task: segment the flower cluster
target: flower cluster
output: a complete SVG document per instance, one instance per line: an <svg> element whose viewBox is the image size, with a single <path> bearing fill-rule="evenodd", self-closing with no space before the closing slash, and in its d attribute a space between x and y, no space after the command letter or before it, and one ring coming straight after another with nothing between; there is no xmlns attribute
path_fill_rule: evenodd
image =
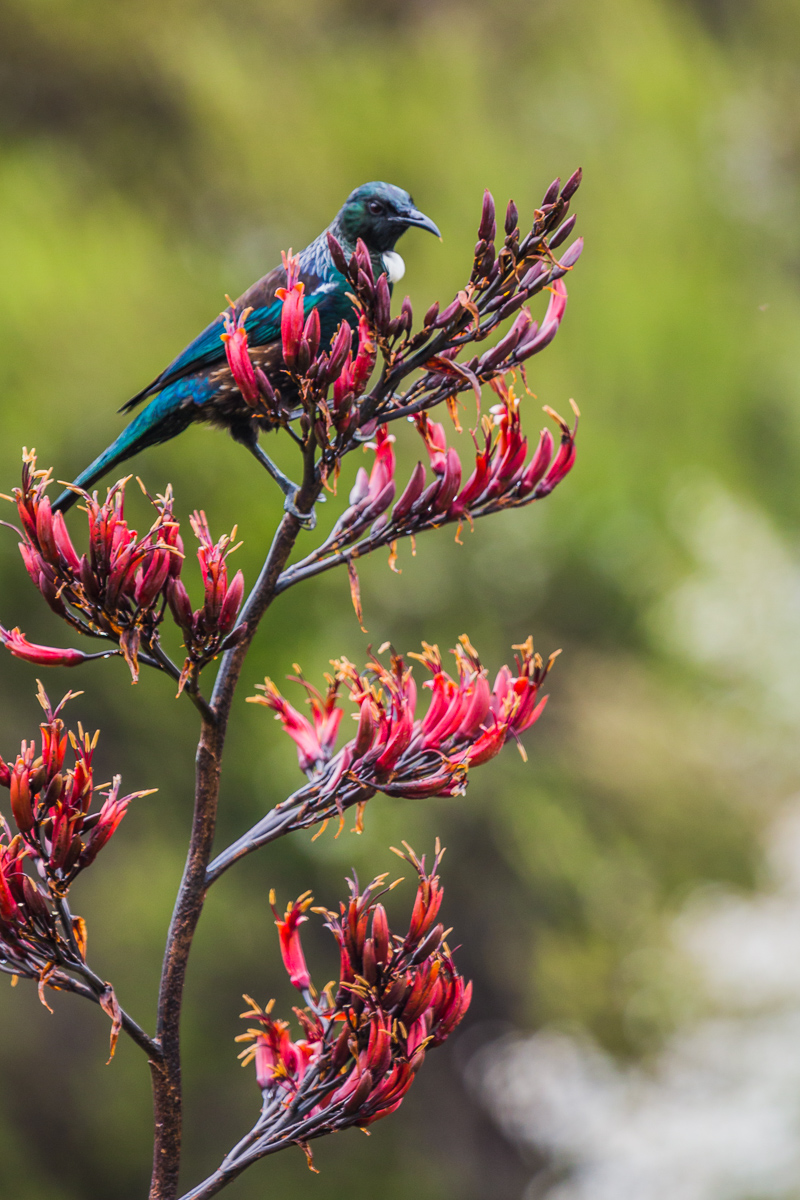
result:
<svg viewBox="0 0 800 1200"><path fill-rule="evenodd" d="M242 1016L255 1024L237 1040L249 1043L240 1057L255 1064L256 1077L265 1102L261 1120L252 1133L260 1135L247 1156L259 1157L292 1142L303 1145L316 1137L352 1126L364 1127L398 1109L429 1049L442 1045L464 1016L470 1004L471 986L459 975L446 942L444 928L437 920L443 894L437 874L442 854L438 842L431 872L408 846L401 856L418 874L418 889L407 934L392 934L380 897L389 889L384 886L387 875L379 876L361 892L355 877L349 881L350 899L335 913L321 910L340 950L340 978L337 986L329 984L320 995L313 989L300 942L299 928L312 901L307 894L288 907L284 920L277 919L283 961L293 984L304 993L308 1006L298 1014L304 1036L292 1041L288 1023L271 1017L272 1003L264 1010L248 997L249 1009Z"/></svg>
<svg viewBox="0 0 800 1200"><path fill-rule="evenodd" d="M571 234L576 218L567 216L571 200L581 181L581 171L576 171L562 188L558 180L549 188L527 234L520 233L516 206L510 201L506 214L504 242L497 248L494 200L485 194L471 276L441 313L436 303L425 314L422 328L413 334L413 309L406 295L395 318L391 314L391 289L386 273L376 274L368 249L360 239L349 259L332 233L327 240L335 267L351 284L358 320L357 328L342 320L329 348L322 347L319 316L315 306L308 311L297 256L283 254L286 285L275 292L281 303L281 356L290 392L302 402L296 413L282 413L275 383L251 359L245 326L250 309L237 314L232 306L226 315L224 339L229 368L245 400L257 415L280 421L299 415L303 439L312 434L320 455L320 481L337 476L342 455L375 434L378 423L420 413L446 401L454 417L457 393L491 383L509 372L524 369L524 362L552 342L564 315L567 298L563 277L577 264L583 240L575 240L558 259L554 253ZM483 354L461 360L462 350L493 335L513 316L511 328ZM540 325L525 305L546 289L552 294ZM366 395L366 388L380 354L384 367L378 384ZM403 391L403 381L413 374L415 380Z"/></svg>
<svg viewBox="0 0 800 1200"><path fill-rule="evenodd" d="M174 620L183 632L187 656L179 682L179 695L189 678L195 677L204 666L220 653L234 645L244 631L244 626L234 626L244 596L244 578L240 569L229 583L227 569L227 556L238 547L233 544L236 534L235 527L230 536L223 535L216 543L212 542L205 513L195 511L190 518L190 523L199 543L198 554L204 586L204 605L193 612L188 592L177 574L168 579L166 594Z"/></svg>
<svg viewBox="0 0 800 1200"><path fill-rule="evenodd" d="M576 218L566 216L582 176L579 169L562 187L558 179L548 189L529 232L521 237L517 207L510 201L505 216L503 244L497 249L494 200L488 190L485 194L470 280L441 312L437 302L426 312L421 330L412 334L413 312L408 296L404 300L397 318L390 317L390 293L386 276L374 277L368 252L361 243L348 261L339 244L329 234L329 244L336 267L349 279L357 300L385 361L384 375L360 413L360 436L371 436L375 420L391 420L447 402L450 407L459 392L472 388L480 396L480 386L514 369L523 369L526 360L546 347L555 336L565 311L567 294L562 279L576 265L583 248L582 238L574 241L558 259L554 252L570 237ZM513 315L516 319L507 334L482 355L460 360L458 356L466 347L486 339ZM553 293L541 326L535 321L525 305L546 288ZM419 368L423 373L403 392L402 380Z"/></svg>
<svg viewBox="0 0 800 1200"><path fill-rule="evenodd" d="M482 446L473 432L476 448L474 468L462 487L463 470L457 450L448 448L444 426L430 420L425 412L413 418L426 447L433 477L429 483L423 463L419 461L392 509L396 494L394 440L386 424L378 426L374 443L375 459L370 473L360 467L349 497L349 505L339 518L325 541L312 553L283 573L280 588L377 548L390 545L394 564L397 540L451 523L470 522L507 508L521 507L548 496L574 466L577 424L572 428L551 408L544 409L561 430L558 449L548 428L543 429L532 455L528 459L528 441L521 431L520 403L511 384L497 379L492 386L501 400L481 422Z"/></svg>
<svg viewBox="0 0 800 1200"><path fill-rule="evenodd" d="M153 502L158 516L143 538L127 525L124 515L125 480L113 485L102 505L95 494L82 493L89 524L89 552L78 556L60 512L53 512L46 491L51 481L51 471L36 470L35 454L24 454L21 487L12 492L21 523L20 550L30 577L53 611L83 633L116 641L129 666L134 680L138 677L139 647L150 648L157 638L157 629L163 617L165 589L169 579L181 572L182 550L178 524L173 517L171 489ZM27 652L25 639L15 631L15 641L4 640L13 653L39 663L74 665L76 651L42 653L43 647Z"/></svg>
<svg viewBox="0 0 800 1200"><path fill-rule="evenodd" d="M204 512L195 512L189 520L199 543L198 554L204 586L204 604L194 612L181 576L184 560L184 547L179 525L173 514L172 488L152 501L158 517L144 538L128 526L124 516L125 479L112 486L103 505L95 494L81 493L88 519L89 551L78 557L61 512L53 512L46 492L51 480L51 471L37 470L35 455L26 453L23 459L22 486L12 494L20 517L20 550L30 576L52 609L80 632L115 643L120 649L88 654L73 648L62 649L31 643L18 628L9 630L0 625L0 641L12 655L41 666L75 666L92 659L122 652L136 681L140 660L175 673L181 692L187 684L194 685L200 670L239 639L245 627L235 625L244 595L244 579L241 570L229 582L226 557L234 550L235 531L213 543ZM182 673L168 661L159 644L159 630L167 606L184 636L187 655Z"/></svg>
<svg viewBox="0 0 800 1200"><path fill-rule="evenodd" d="M432 694L425 716L416 717L417 691L412 668L392 651L388 668L376 655L361 673L346 659L336 661L325 700L301 679L311 696L313 724L287 702L269 678L261 688L263 694L249 699L272 709L297 746L299 763L312 783L290 799L295 809L300 804L297 825L309 825L328 818L354 804L362 804L377 792L408 799L463 794L469 770L495 757L510 738L516 739L539 718L548 697L539 694L556 654L546 663L534 652L531 638L517 648L515 671L504 665L491 687L486 672L466 635L455 649L456 678L445 670L438 648L423 643L423 654L413 656L429 670L432 677L424 685ZM341 714L336 695L343 685L358 709L356 735L334 754L336 732Z"/></svg>
<svg viewBox="0 0 800 1200"><path fill-rule="evenodd" d="M40 684L38 698L45 714L38 751L34 741L24 741L14 762L0 759L0 785L8 789L14 832L0 816L0 963L15 973L41 979L50 968L72 964L84 956L85 934L81 918L71 918L62 904L75 877L90 865L118 828L131 800L151 793L142 791L120 797L120 776L115 777L98 811L91 812L94 796L92 760L98 736L85 734L79 724L78 735L65 732L60 714L70 692L54 710ZM65 766L68 744L75 759L71 767Z"/></svg>

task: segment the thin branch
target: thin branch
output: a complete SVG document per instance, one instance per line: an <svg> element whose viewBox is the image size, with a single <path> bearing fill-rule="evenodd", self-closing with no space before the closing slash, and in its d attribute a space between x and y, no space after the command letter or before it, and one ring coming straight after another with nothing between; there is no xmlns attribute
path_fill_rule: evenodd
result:
<svg viewBox="0 0 800 1200"><path fill-rule="evenodd" d="M222 755L231 706L243 663L262 617L276 595L276 585L301 529L301 522L288 512L282 519L258 579L239 618L246 630L240 642L223 656L209 705L214 721L204 718L197 752L195 804L189 850L167 940L159 994L157 1036L163 1052L163 1062L152 1064L152 1075L156 1134L150 1200L173 1200L177 1193L181 1143L182 1103L179 1022L188 956L206 894L206 874L215 832ZM305 451L304 480L295 502L300 512L310 512L321 490L314 459L313 439L309 438Z"/></svg>

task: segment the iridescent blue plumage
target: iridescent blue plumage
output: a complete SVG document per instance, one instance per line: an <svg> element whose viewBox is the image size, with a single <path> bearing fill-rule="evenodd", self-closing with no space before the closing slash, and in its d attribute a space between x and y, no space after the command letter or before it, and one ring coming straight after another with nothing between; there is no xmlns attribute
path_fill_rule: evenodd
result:
<svg viewBox="0 0 800 1200"><path fill-rule="evenodd" d="M128 424L115 441L78 476L73 485L86 490L110 470L147 447L169 440L199 420L227 428L233 437L247 447L285 490L290 508L294 486L277 470L258 445L259 432L275 427L267 418L256 418L237 389L227 364L223 340L224 320L222 315L208 325L152 383L127 402L121 411L127 411L148 399L146 407ZM433 222L415 208L409 194L386 183L371 183L354 190L328 229L299 254L300 278L305 285L304 310L306 318L314 307L320 315L322 347L329 345L342 319L353 317L349 283L333 264L327 240L328 230L334 234L349 256L360 237L370 252L375 276L386 271L383 255L392 252L399 237L411 225L439 234ZM245 322L252 359L267 373L291 408L292 398L283 369L280 338L281 302L274 293L287 282L284 267L278 267L253 284L235 303L237 313L252 308ZM64 511L77 499L75 491L67 490L57 500L53 507Z"/></svg>

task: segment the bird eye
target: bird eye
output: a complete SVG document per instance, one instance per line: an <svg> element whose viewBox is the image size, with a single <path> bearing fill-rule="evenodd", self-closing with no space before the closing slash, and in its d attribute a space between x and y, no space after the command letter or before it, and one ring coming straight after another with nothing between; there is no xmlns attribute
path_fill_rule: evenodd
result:
<svg viewBox="0 0 800 1200"><path fill-rule="evenodd" d="M378 201L373 200L369 204L369 210L372 214L377 215L382 215L384 211L384 205Z"/></svg>

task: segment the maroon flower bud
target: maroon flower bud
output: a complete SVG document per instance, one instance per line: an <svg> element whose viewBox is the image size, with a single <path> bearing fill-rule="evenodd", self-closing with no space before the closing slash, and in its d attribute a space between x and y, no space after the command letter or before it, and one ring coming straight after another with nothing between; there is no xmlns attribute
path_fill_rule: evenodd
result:
<svg viewBox="0 0 800 1200"><path fill-rule="evenodd" d="M341 274L346 275L348 271L348 267L347 260L341 245L334 235L328 231L327 236L327 241L330 253L335 267Z"/></svg>
<svg viewBox="0 0 800 1200"><path fill-rule="evenodd" d="M561 257L560 262L561 266L565 268L572 268L578 260L582 252L584 243L583 238L578 238L575 242L571 244Z"/></svg>
<svg viewBox="0 0 800 1200"><path fill-rule="evenodd" d="M334 380L339 376L352 346L352 330L347 321L343 320L340 324L331 346L327 371L329 380Z"/></svg>
<svg viewBox="0 0 800 1200"><path fill-rule="evenodd" d="M487 189L484 193L483 204L478 236L486 242L493 242L495 237L496 230L495 219L495 205L492 195Z"/></svg>
<svg viewBox="0 0 800 1200"><path fill-rule="evenodd" d="M321 334L321 330L319 314L316 308L314 308L306 321L303 331L303 337L308 346L311 361L315 360L319 347Z"/></svg>
<svg viewBox="0 0 800 1200"><path fill-rule="evenodd" d="M386 274L381 274L375 287L374 314L375 325L378 331L384 331L390 319L390 308L391 302L388 282Z"/></svg>
<svg viewBox="0 0 800 1200"><path fill-rule="evenodd" d="M410 511L413 505L423 491L426 475L425 469L422 463L418 462L413 471L406 487L394 507L392 515L392 521L397 522L404 518Z"/></svg>
<svg viewBox="0 0 800 1200"><path fill-rule="evenodd" d="M580 185L582 178L582 169L578 168L570 177L565 184L561 191L561 198L565 200L570 200Z"/></svg>
<svg viewBox="0 0 800 1200"><path fill-rule="evenodd" d="M554 203L559 194L560 184L560 178L557 177L551 184L546 191L542 201L542 208L543 208Z"/></svg>
<svg viewBox="0 0 800 1200"><path fill-rule="evenodd" d="M435 301L429 308L426 313L423 320L423 327L429 327L435 324L439 311L439 302Z"/></svg>
<svg viewBox="0 0 800 1200"><path fill-rule="evenodd" d="M509 200L506 213L504 226L506 235L510 236L518 224L518 210L513 200Z"/></svg>
<svg viewBox="0 0 800 1200"><path fill-rule="evenodd" d="M576 222L577 216L574 214L562 223L549 240L549 246L552 251L564 242L572 231Z"/></svg>

